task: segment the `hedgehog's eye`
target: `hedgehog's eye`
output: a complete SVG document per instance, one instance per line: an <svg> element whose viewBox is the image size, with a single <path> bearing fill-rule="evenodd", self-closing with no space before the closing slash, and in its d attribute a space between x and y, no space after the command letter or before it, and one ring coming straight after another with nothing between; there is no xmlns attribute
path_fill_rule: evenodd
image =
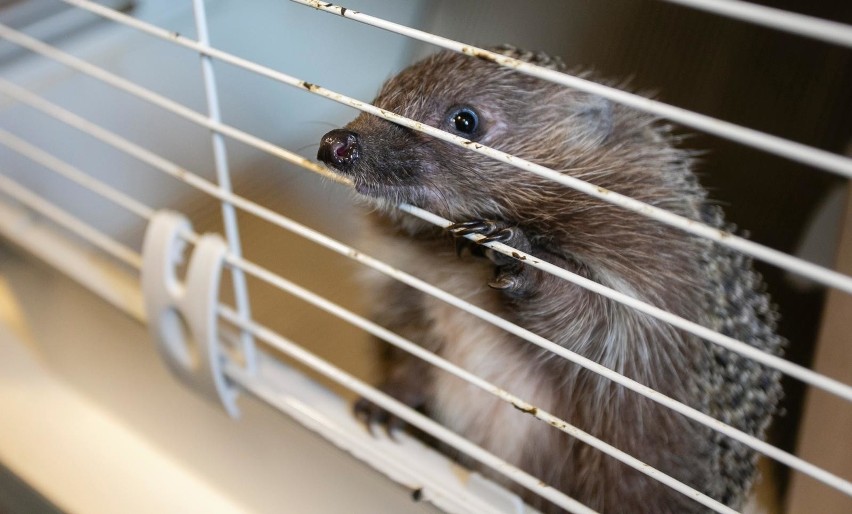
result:
<svg viewBox="0 0 852 514"><path fill-rule="evenodd" d="M476 132L479 126L479 118L475 111L467 106L453 110L451 114L450 120L458 132L465 134L472 134Z"/></svg>

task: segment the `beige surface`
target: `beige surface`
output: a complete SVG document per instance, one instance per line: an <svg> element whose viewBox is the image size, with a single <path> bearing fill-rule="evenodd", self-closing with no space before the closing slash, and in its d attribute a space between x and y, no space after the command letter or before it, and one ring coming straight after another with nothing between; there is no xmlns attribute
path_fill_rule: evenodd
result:
<svg viewBox="0 0 852 514"><path fill-rule="evenodd" d="M847 479L852 478L852 411L848 403L812 387L808 394L797 452L801 457ZM846 383L852 383L852 296L834 289L828 295L822 327L813 366L815 370ZM788 498L788 512L792 514L847 514L852 512L852 498L834 490L802 474L794 473ZM847 201L837 261L837 270L852 275L852 195L847 191Z"/></svg>

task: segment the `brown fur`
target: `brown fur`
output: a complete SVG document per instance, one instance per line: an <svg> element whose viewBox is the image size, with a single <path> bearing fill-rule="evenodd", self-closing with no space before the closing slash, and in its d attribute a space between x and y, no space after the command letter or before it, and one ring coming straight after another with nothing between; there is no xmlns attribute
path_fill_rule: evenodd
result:
<svg viewBox="0 0 852 514"><path fill-rule="evenodd" d="M570 283L532 268L522 270L531 285L519 295L496 291L486 285L495 273L495 263L469 255L455 256L451 237L393 208L405 201L457 222L489 218L520 229L529 241L532 254L593 280L774 352L781 346L773 331L774 317L747 260L701 240L521 170L363 113L345 128L359 136L361 157L347 172L377 210L367 248L432 283L631 378L761 436L778 399L777 374L728 355L694 337ZM675 148L669 130L650 117L590 95L532 78L481 60L444 52L418 63L387 82L373 104L453 133L449 112L459 105L472 106L479 114L481 130L470 139L676 213L722 227L721 211L709 205L692 172L690 154ZM455 363L729 505L739 507L753 478L754 453L643 397L404 285L378 278L373 281L378 319L385 325ZM424 410L452 429L601 512L703 512L699 504L483 392L400 352L394 352L385 390ZM760 388L755 405L722 399L731 388ZM727 299L731 279L745 284L738 299ZM519 489L535 507L555 512L559 510ZM728 416L745 405L745 416Z"/></svg>

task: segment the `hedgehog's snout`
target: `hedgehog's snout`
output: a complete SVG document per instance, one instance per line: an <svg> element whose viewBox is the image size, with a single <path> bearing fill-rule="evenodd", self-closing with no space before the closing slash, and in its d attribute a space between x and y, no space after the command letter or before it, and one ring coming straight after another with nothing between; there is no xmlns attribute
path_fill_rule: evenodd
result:
<svg viewBox="0 0 852 514"><path fill-rule="evenodd" d="M343 173L348 173L361 157L362 148L357 133L343 129L336 129L327 133L322 137L319 149L317 155L318 159L335 169Z"/></svg>

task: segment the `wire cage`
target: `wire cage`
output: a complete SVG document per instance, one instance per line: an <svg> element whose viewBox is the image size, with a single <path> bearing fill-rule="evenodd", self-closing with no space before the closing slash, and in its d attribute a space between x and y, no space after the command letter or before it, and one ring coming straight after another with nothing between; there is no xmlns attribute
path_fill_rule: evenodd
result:
<svg viewBox="0 0 852 514"><path fill-rule="evenodd" d="M852 12L843 1L816 4L711 0L572 2L400 2L365 0L342 6L314 0L0 1L0 256L0 510L27 512L282 512L476 512L534 512L515 493L451 460L418 437L366 429L351 413L351 401L365 397L428 435L569 512L595 511L376 388L381 363L375 358L374 338L414 355L598 450L716 512L735 512L721 501L584 431L580 422L560 418L374 322L362 290L365 270L384 275L603 377L759 452L762 474L745 509L750 512L848 512L852 505L851 399L852 215L847 187L852 171ZM350 183L315 161L320 135L364 112L501 162L753 257L783 318L779 330L791 343L781 358L497 241L487 246L782 373L786 399L765 442L430 283L360 239L365 221ZM687 147L707 151L700 159L701 180L747 237L719 230L367 103L388 76L437 49L448 49L640 110L677 125ZM630 80L617 87L484 50L499 42L546 51L599 76ZM413 205L399 204L401 213L444 228L455 222Z"/></svg>

